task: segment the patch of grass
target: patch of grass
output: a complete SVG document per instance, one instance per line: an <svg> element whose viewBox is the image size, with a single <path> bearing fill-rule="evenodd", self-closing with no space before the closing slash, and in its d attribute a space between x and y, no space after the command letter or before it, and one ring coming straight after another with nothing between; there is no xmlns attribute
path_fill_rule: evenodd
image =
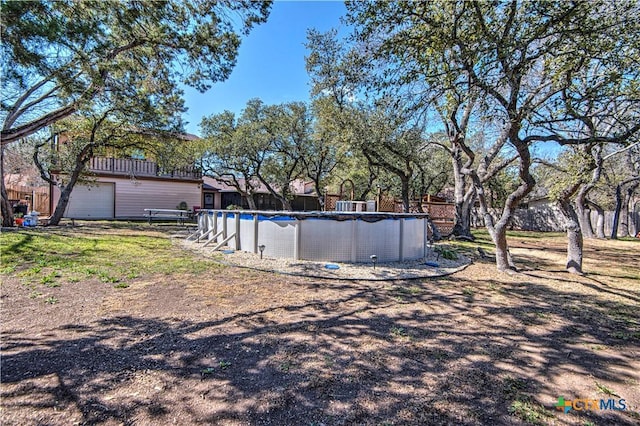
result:
<svg viewBox="0 0 640 426"><path fill-rule="evenodd" d="M99 279L103 282L108 283L116 283L120 281L120 279L114 276L109 275L109 273L105 272L100 272L98 275Z"/></svg>
<svg viewBox="0 0 640 426"><path fill-rule="evenodd" d="M42 296L42 293L34 290L29 294L29 298L34 299L39 297Z"/></svg>
<svg viewBox="0 0 640 426"><path fill-rule="evenodd" d="M45 303L50 304L54 304L58 303L59 300L55 297L53 296L51 296L45 299Z"/></svg>
<svg viewBox="0 0 640 426"><path fill-rule="evenodd" d="M201 379L202 380L203 380L207 377L213 374L215 370L213 367L209 367L205 368L200 371Z"/></svg>
<svg viewBox="0 0 640 426"><path fill-rule="evenodd" d="M128 283L124 282L117 283L119 284L114 285L114 288L120 289L124 289L129 287L130 285Z"/></svg>
<svg viewBox="0 0 640 426"><path fill-rule="evenodd" d="M589 349L596 351L606 350L606 347L602 345L588 345Z"/></svg>
<svg viewBox="0 0 640 426"><path fill-rule="evenodd" d="M58 287L61 285L55 281L57 280L55 279L60 278L61 274L56 271L54 271L42 277L41 276L40 283L42 284L52 288L54 287Z"/></svg>
<svg viewBox="0 0 640 426"><path fill-rule="evenodd" d="M8 275L16 271L16 265L8 265L10 266L2 265L4 266L0 267L0 274Z"/></svg>
<svg viewBox="0 0 640 426"><path fill-rule="evenodd" d="M548 419L553 417L553 413L541 405L532 400L530 396L525 393L528 387L528 381L522 378L507 376L502 380L502 391L505 395L505 399L512 401L508 409L509 413L521 419L530 424L537 425L546 425Z"/></svg>
<svg viewBox="0 0 640 426"><path fill-rule="evenodd" d="M508 399L520 399L523 397L522 392L526 391L527 385L527 381L521 378L516 378L509 376L503 379L502 390L507 400Z"/></svg>
<svg viewBox="0 0 640 426"><path fill-rule="evenodd" d="M27 283L36 276L39 283L48 287L81 282L84 277L96 278L103 282L115 284L157 274L167 275L180 274L191 276L213 272L224 267L211 261L201 259L173 246L169 238L163 235L150 235L148 230L132 229L114 232L111 228L86 227L71 230L58 228L31 230L22 230L0 235L0 244L3 248L2 268L0 274L17 276ZM123 289L124 285L114 287Z"/></svg>
<svg viewBox="0 0 640 426"><path fill-rule="evenodd" d="M640 332L618 331L611 333L611 337L622 340L640 339Z"/></svg>
<svg viewBox="0 0 640 426"><path fill-rule="evenodd" d="M280 362L279 369L282 372L289 372L293 365L293 363L289 361L285 361L281 363Z"/></svg>
<svg viewBox="0 0 640 426"><path fill-rule="evenodd" d="M231 362L225 361L223 360L218 363L220 369L224 370L228 368L232 365Z"/></svg>
<svg viewBox="0 0 640 426"><path fill-rule="evenodd" d="M408 333L407 332L404 328L400 327L392 326L390 329L390 334L395 337L408 337Z"/></svg>
<svg viewBox="0 0 640 426"><path fill-rule="evenodd" d="M614 391L610 389L603 384L601 384L597 382L595 382L596 387L597 387L600 392L605 394L611 396L619 397L619 395Z"/></svg>
<svg viewBox="0 0 640 426"><path fill-rule="evenodd" d="M532 425L546 425L548 419L553 417L553 414L548 410L542 406L531 401L527 398L513 400L508 409L509 413L519 418Z"/></svg>

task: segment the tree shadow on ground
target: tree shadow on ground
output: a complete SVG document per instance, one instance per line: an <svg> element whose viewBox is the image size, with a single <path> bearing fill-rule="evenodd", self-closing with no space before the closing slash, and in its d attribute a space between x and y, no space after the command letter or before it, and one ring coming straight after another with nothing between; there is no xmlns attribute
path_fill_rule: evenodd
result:
<svg viewBox="0 0 640 426"><path fill-rule="evenodd" d="M358 282L299 282L292 291L321 292L329 287L336 296L299 304L286 304L200 321L120 315L84 324L68 324L33 335L13 330L4 331L1 362L2 396L5 412L47 413L49 419L35 424L64 424L71 420L83 424L119 423L126 424L326 424L408 424L455 425L572 423L576 419L614 425L637 425L637 414L615 412L559 413L552 407L561 392L581 392L564 381L568 373L587 376L614 389L638 382L638 364L632 355L640 340L637 318L637 303L631 300L602 306L596 294L586 298L583 290L555 290L525 276L521 282L458 278L377 284ZM6 424L20 423L20 416L5 416ZM620 396L638 403L637 394ZM630 332L624 340L618 336L621 329ZM616 350L593 350L594 344Z"/></svg>

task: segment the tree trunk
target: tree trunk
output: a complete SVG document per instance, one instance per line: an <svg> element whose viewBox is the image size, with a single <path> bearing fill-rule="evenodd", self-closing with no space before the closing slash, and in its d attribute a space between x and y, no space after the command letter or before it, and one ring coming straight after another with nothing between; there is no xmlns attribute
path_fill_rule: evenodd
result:
<svg viewBox="0 0 640 426"><path fill-rule="evenodd" d="M493 227L493 220L488 212L486 200L482 183L477 174L472 175L472 176L482 211L485 217L485 224L494 242L496 249L496 266L498 270L504 272L512 270L517 270L509 251L507 242L506 233L513 216L515 210L522 199L531 192L535 185L535 180L530 172L531 159L528 145L518 139L516 128L510 128L510 138L515 148L517 149L520 160L519 175L521 183L514 191L510 193L505 201L501 216L497 223Z"/></svg>
<svg viewBox="0 0 640 426"><path fill-rule="evenodd" d="M401 177L401 189L403 208L404 213L409 213L410 211L409 188L409 181L408 177Z"/></svg>
<svg viewBox="0 0 640 426"><path fill-rule="evenodd" d="M558 200L558 206L564 215L566 220L566 228L568 240L567 251L567 261L566 268L568 272L582 275L583 249L583 238L579 218L571 204L568 200Z"/></svg>
<svg viewBox="0 0 640 426"><path fill-rule="evenodd" d="M618 235L621 237L627 237L631 236L629 225L629 205L633 195L635 191L639 185L636 184L629 188L625 191L621 208L621 214L619 230Z"/></svg>
<svg viewBox="0 0 640 426"><path fill-rule="evenodd" d="M468 238L475 239L471 232L471 213L476 197L476 189L471 186L465 194L462 202L459 206L456 202L456 215L453 234L457 236L463 236Z"/></svg>
<svg viewBox="0 0 640 426"><path fill-rule="evenodd" d="M495 226L494 237L494 241L496 252L495 251L496 261L496 266L499 271L515 270L508 248L506 236L507 226Z"/></svg>
<svg viewBox="0 0 640 426"><path fill-rule="evenodd" d="M325 199L324 200L325 195L320 186L320 180L315 178L311 179L313 180L316 192L316 197L318 201L319 205L319 209L320 211L324 211Z"/></svg>
<svg viewBox="0 0 640 426"><path fill-rule="evenodd" d="M270 193L281 203L283 212L284 211L291 211L292 207L290 202L286 195L281 194L274 191Z"/></svg>
<svg viewBox="0 0 640 426"><path fill-rule="evenodd" d="M4 171L4 144L0 148L0 192L1 196L0 201L0 208L2 216L2 227L11 227L14 225L13 208L9 201L4 179L5 176Z"/></svg>
<svg viewBox="0 0 640 426"><path fill-rule="evenodd" d="M76 159L76 163L72 172L69 178L69 181L63 189L62 188L60 199L59 199L55 209L49 220L49 225L59 225L60 221L63 217L69 201L70 195L87 163L91 157L91 146L86 146L78 155Z"/></svg>
<svg viewBox="0 0 640 426"><path fill-rule="evenodd" d="M257 206L255 200L254 194L252 193L245 193L245 199L246 199L250 210L257 210Z"/></svg>
<svg viewBox="0 0 640 426"><path fill-rule="evenodd" d="M494 225L494 220L489 211L483 187L476 174L473 177L477 195L480 206L480 210L484 220L485 226L495 246L496 267L500 271L504 272L510 270L516 270L509 252L506 236L507 226L510 219L511 210L506 204L503 211L503 215L498 223Z"/></svg>
<svg viewBox="0 0 640 426"><path fill-rule="evenodd" d="M438 241L442 240L442 236L437 226L431 219L432 218L428 218L427 221L427 225L429 229L431 232L431 240L436 241Z"/></svg>
<svg viewBox="0 0 640 426"><path fill-rule="evenodd" d="M461 155L461 149L456 145L454 145L454 149L451 153L454 179L454 196L455 212L454 225L452 234L457 236L461 235L465 235L465 226L464 222L465 216L464 208L465 182L465 177L462 172Z"/></svg>
<svg viewBox="0 0 640 426"><path fill-rule="evenodd" d="M621 186L619 183L616 187L616 194L615 192L616 203L615 207L612 227L611 234L611 239L617 239L618 235L618 229L620 218L621 211L622 207L622 195Z"/></svg>
<svg viewBox="0 0 640 426"><path fill-rule="evenodd" d="M591 224L590 214L590 210L587 205L586 196L590 189L591 185L583 185L580 189L576 197L575 202L575 207L582 233L585 238L591 239L596 238Z"/></svg>
<svg viewBox="0 0 640 426"><path fill-rule="evenodd" d="M603 208L589 200L589 204L596 210L597 217L596 226L596 238L600 239L604 239L606 238L604 230L604 212Z"/></svg>
<svg viewBox="0 0 640 426"><path fill-rule="evenodd" d="M64 214L74 185L69 184L62 189L61 194L55 209L48 222L49 225L58 225Z"/></svg>
<svg viewBox="0 0 640 426"><path fill-rule="evenodd" d="M283 206L283 210L288 211L292 211L292 208L291 203L288 199L284 197L280 197L279 199L281 202Z"/></svg>

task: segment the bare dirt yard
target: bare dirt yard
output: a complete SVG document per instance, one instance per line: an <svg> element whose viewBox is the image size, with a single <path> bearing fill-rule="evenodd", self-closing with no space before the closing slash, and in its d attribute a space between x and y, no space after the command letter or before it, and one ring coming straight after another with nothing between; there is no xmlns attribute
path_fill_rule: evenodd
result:
<svg viewBox="0 0 640 426"><path fill-rule="evenodd" d="M80 226L2 232L1 339L1 421L3 425L455 425L639 425L640 419L640 273L638 267L639 241L586 241L584 278L563 273L564 237L558 234L513 233L509 240L522 271L512 275L497 273L490 258L479 258L477 246L492 254L484 233L476 243L451 243L456 250L474 257L474 264L448 277L392 281L346 281L291 276L221 265L208 257L189 251L169 237L176 229L161 226L84 223ZM556 409L560 397L574 405L568 412ZM578 399L604 400L604 410Z"/></svg>

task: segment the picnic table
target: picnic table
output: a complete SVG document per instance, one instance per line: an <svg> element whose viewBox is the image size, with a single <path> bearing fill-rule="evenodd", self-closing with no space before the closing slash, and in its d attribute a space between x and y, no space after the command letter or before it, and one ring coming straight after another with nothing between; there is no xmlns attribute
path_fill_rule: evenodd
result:
<svg viewBox="0 0 640 426"><path fill-rule="evenodd" d="M170 209L144 209L145 213L144 217L147 217L150 225L153 219L162 220L177 220L181 225L184 224L185 219L187 220L192 218L192 212L188 210Z"/></svg>

